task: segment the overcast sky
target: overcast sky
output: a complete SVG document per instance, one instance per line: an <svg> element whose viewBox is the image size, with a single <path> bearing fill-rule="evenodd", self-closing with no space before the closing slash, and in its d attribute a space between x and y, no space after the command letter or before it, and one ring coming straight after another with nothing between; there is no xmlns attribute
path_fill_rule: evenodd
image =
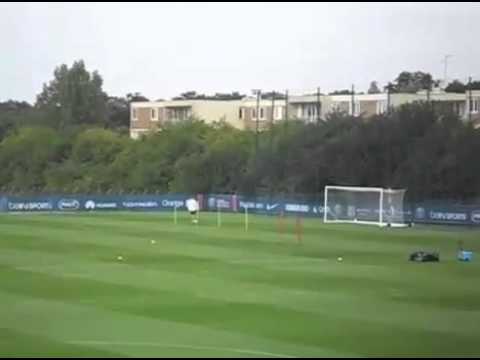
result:
<svg viewBox="0 0 480 360"><path fill-rule="evenodd" d="M104 88L111 95L122 96L129 92L139 91L151 99L168 98L190 89L205 93L240 91L250 93L250 89L281 90L288 88L293 92L315 89L318 85L325 91L349 87L353 82L359 91L365 91L372 79L383 85L403 70L424 70L443 78L443 56L450 53L448 77L465 79L470 74L480 79L480 6L472 3L353 4L267 3L237 4L199 3L170 4L116 3L93 4L45 3L0 3L0 101L10 99L33 101L43 83L51 79L55 66L64 63L70 64L77 59L84 59L89 70L98 70L104 79Z"/></svg>

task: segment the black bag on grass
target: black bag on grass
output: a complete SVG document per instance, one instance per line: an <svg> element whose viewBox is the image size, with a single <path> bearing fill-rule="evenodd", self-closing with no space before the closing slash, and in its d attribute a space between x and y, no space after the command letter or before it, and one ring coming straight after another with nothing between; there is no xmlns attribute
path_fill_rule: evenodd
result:
<svg viewBox="0 0 480 360"><path fill-rule="evenodd" d="M417 251L411 254L409 259L410 261L423 262L439 262L439 254L434 252Z"/></svg>

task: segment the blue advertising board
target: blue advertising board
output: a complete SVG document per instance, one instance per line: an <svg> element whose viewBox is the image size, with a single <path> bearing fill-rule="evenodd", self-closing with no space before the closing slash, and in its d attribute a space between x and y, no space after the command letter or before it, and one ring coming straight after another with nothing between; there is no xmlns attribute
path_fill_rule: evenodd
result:
<svg viewBox="0 0 480 360"><path fill-rule="evenodd" d="M442 224L465 225L480 225L480 205L476 206L445 205L441 206L437 205L419 204L414 205L413 217L413 221L419 223Z"/></svg>
<svg viewBox="0 0 480 360"><path fill-rule="evenodd" d="M118 196L110 195L91 195L16 196L0 195L0 211L7 212L67 212L90 211L169 211L175 208L183 211L187 198L196 196L185 194L166 194L164 195L122 195ZM251 213L270 215L276 215L281 214L323 218L324 214L323 199L318 199L314 201L301 201L283 198L249 197L237 195L209 194L201 197L201 208L206 211L243 212L247 209ZM404 209L405 220L417 223L440 224L475 225L480 226L480 205L461 205L449 203L430 203L426 202L411 205L405 204ZM374 220L378 218L378 208L361 207L353 209L352 216L361 219L369 219Z"/></svg>
<svg viewBox="0 0 480 360"><path fill-rule="evenodd" d="M54 211L59 212L94 211L108 210L109 211L121 210L140 211L164 211L176 208L181 209L185 207L185 202L188 197L187 195L151 195L129 196L86 196L88 195L74 196L69 195L67 196L50 196L28 197L16 197L8 196L3 199L3 211L16 212L50 212Z"/></svg>

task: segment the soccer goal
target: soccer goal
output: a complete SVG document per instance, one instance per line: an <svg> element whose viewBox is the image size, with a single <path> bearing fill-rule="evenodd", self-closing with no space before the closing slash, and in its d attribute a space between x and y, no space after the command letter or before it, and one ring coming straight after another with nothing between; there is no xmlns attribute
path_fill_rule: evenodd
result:
<svg viewBox="0 0 480 360"><path fill-rule="evenodd" d="M382 226L403 227L407 226L404 215L404 198L406 190L402 189L389 189L369 187L326 186L324 194L324 223L348 223L374 225Z"/></svg>

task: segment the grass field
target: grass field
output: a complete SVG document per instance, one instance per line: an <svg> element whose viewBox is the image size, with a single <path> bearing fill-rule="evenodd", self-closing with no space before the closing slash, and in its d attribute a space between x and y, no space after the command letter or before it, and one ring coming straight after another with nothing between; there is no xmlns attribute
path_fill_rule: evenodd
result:
<svg viewBox="0 0 480 360"><path fill-rule="evenodd" d="M275 217L251 217L249 232L245 233L241 216L224 214L221 229L216 228L216 215L202 214L199 225L191 225L186 214L180 214L178 225L174 226L171 214L105 213L101 214L0 216L0 356L103 356L260 357L411 355L480 355L480 261L461 263L455 260L456 242L462 238L465 247L480 255L480 231L453 228L383 229L350 225L324 225L318 220L305 220L303 243L297 243L293 234L294 219L287 219L289 233L278 235ZM409 253L420 249L441 251L441 262L420 264L407 262Z"/></svg>

